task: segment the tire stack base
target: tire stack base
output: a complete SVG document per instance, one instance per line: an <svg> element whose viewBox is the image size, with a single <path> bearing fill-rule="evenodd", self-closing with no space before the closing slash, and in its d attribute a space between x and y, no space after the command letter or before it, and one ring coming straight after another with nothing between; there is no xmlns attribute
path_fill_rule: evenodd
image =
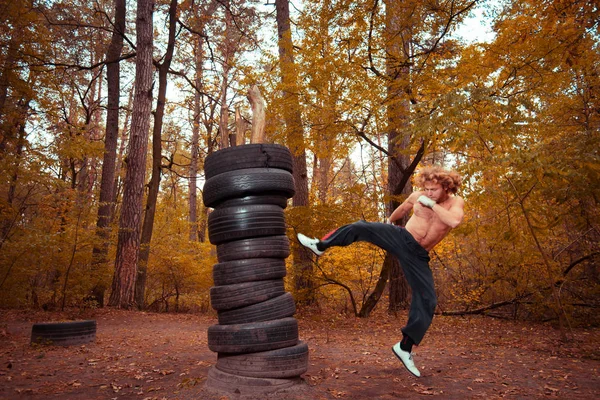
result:
<svg viewBox="0 0 600 400"><path fill-rule="evenodd" d="M272 393L303 383L302 379L298 377L285 379L265 378L259 378L249 377L231 374L221 371L214 366L209 369L206 385L210 389L222 392L226 392L246 396L250 395L253 396Z"/></svg>
<svg viewBox="0 0 600 400"><path fill-rule="evenodd" d="M296 310L291 294L285 292L283 279L286 274L285 260L290 254L289 242L286 235L284 209L295 191L292 173L292 155L286 147L273 144L253 144L223 149L209 155L205 161L206 182L204 186L203 197L205 206L214 208L208 219L209 241L217 246L218 263L213 268L214 285L211 289L211 305L217 311L219 324L208 327L208 348L218 354L217 364L210 369L206 383L208 389L242 395L258 395L276 392L304 382L300 377L308 368L308 346L298 339L298 324L293 316Z"/></svg>

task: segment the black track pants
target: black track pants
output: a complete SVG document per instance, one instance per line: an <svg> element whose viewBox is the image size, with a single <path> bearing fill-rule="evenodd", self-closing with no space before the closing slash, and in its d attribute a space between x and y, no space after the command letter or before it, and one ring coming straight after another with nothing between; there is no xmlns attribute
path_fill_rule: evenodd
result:
<svg viewBox="0 0 600 400"><path fill-rule="evenodd" d="M325 236L317 247L322 250L335 246L347 246L355 242L363 241L371 243L389 252L399 259L407 280L412 290L412 299L407 324L401 331L407 335L417 344L421 342L432 321L437 302L432 273L428 265L430 258L428 253L412 236L406 229L394 225L374 222L359 221L352 224L343 226Z"/></svg>

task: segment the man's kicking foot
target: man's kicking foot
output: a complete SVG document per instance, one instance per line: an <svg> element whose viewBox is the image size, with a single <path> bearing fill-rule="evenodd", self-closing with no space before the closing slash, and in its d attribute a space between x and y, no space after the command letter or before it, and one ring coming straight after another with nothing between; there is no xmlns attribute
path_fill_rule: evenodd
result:
<svg viewBox="0 0 600 400"><path fill-rule="evenodd" d="M299 242L305 247L309 249L315 254L319 256L320 256L325 252L318 249L317 244L320 242L319 239L314 238L310 238L298 232L297 237Z"/></svg>
<svg viewBox="0 0 600 400"><path fill-rule="evenodd" d="M413 360L412 353L401 349L400 344L402 342L397 342L392 348L393 352L396 356L404 365L408 371L417 377L421 376L420 372L416 366Z"/></svg>

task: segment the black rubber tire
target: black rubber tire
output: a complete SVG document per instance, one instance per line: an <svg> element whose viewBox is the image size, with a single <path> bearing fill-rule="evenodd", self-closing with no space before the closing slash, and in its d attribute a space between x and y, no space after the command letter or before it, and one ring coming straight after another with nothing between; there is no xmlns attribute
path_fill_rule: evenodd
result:
<svg viewBox="0 0 600 400"><path fill-rule="evenodd" d="M233 354L219 353L216 365L216 368L226 373L243 376L261 378L289 378L299 376L307 371L309 354L308 346L304 341L299 341L297 345L293 346L269 351L243 354Z"/></svg>
<svg viewBox="0 0 600 400"><path fill-rule="evenodd" d="M94 341L96 337L96 320L86 320L84 321L58 322L42 323L37 323L32 326L31 343L66 346L73 345L78 345L88 343Z"/></svg>
<svg viewBox="0 0 600 400"><path fill-rule="evenodd" d="M223 262L243 259L260 258L277 258L286 259L290 254L290 245L287 236L283 235L275 236L238 240L226 243L216 246L217 250L217 256L219 263Z"/></svg>
<svg viewBox="0 0 600 400"><path fill-rule="evenodd" d="M226 148L210 154L206 158L204 163L205 177L209 179L219 174L234 170L252 168L273 168L282 169L292 173L293 167L293 161L291 153L287 147L276 144L250 144L246 145Z"/></svg>
<svg viewBox="0 0 600 400"><path fill-rule="evenodd" d="M206 382L206 388L214 392L214 398L229 398L222 395L223 392L232 394L233 398L245 398L262 399L267 398L268 394L281 391L296 385L302 385L304 381L300 378L289 378L285 379L245 377L240 375L230 374L219 370L214 366L209 369Z"/></svg>
<svg viewBox="0 0 600 400"><path fill-rule="evenodd" d="M296 318L286 318L277 320L244 324L226 325L213 325L208 328L208 346L211 351L222 353L248 353L272 350L296 345L298 341L298 324Z"/></svg>
<svg viewBox="0 0 600 400"><path fill-rule="evenodd" d="M239 283L275 279L286 277L286 265L284 259L268 258L250 258L220 263L213 265L213 281L215 286L228 285Z"/></svg>
<svg viewBox="0 0 600 400"><path fill-rule="evenodd" d="M285 293L284 283L282 279L277 279L265 281L248 282L230 285L218 286L214 286L210 288L211 305L216 311L227 310L248 306L257 303L262 302L280 296Z"/></svg>
<svg viewBox="0 0 600 400"><path fill-rule="evenodd" d="M254 195L238 198L234 198L227 200L222 201L219 205L219 207L227 207L242 206L258 204L265 204L276 205L284 209L288 206L288 197L281 195Z"/></svg>
<svg viewBox="0 0 600 400"><path fill-rule="evenodd" d="M267 236L284 235L286 232L286 228L284 212L282 208L275 205L258 205L254 205L231 207L220 207L211 212L208 218L208 230L210 243L218 245L224 243L236 240Z"/></svg>
<svg viewBox="0 0 600 400"><path fill-rule="evenodd" d="M205 206L216 208L223 201L234 198L239 198L254 195L282 195L288 198L292 198L295 192L294 180L292 174L287 171L279 169L253 168L225 172L208 179L205 183L203 190L203 198Z"/></svg>
<svg viewBox="0 0 600 400"><path fill-rule="evenodd" d="M285 293L279 296L247 306L229 310L217 311L219 324L224 325L258 322L273 320L291 317L295 314L296 308L293 296L289 293Z"/></svg>

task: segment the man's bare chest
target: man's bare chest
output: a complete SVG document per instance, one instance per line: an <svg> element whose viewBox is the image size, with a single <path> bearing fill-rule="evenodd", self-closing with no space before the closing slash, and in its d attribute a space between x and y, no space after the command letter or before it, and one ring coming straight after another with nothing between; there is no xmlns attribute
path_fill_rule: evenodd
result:
<svg viewBox="0 0 600 400"><path fill-rule="evenodd" d="M435 213L435 212L427 207L421 205L421 204L418 203L414 205L413 210L413 215L419 219L431 223L435 221L436 219L439 220L439 218Z"/></svg>
<svg viewBox="0 0 600 400"><path fill-rule="evenodd" d="M413 206L413 217L421 224L429 226L427 227L431 227L446 226L439 217L434 211L429 208L418 203Z"/></svg>

